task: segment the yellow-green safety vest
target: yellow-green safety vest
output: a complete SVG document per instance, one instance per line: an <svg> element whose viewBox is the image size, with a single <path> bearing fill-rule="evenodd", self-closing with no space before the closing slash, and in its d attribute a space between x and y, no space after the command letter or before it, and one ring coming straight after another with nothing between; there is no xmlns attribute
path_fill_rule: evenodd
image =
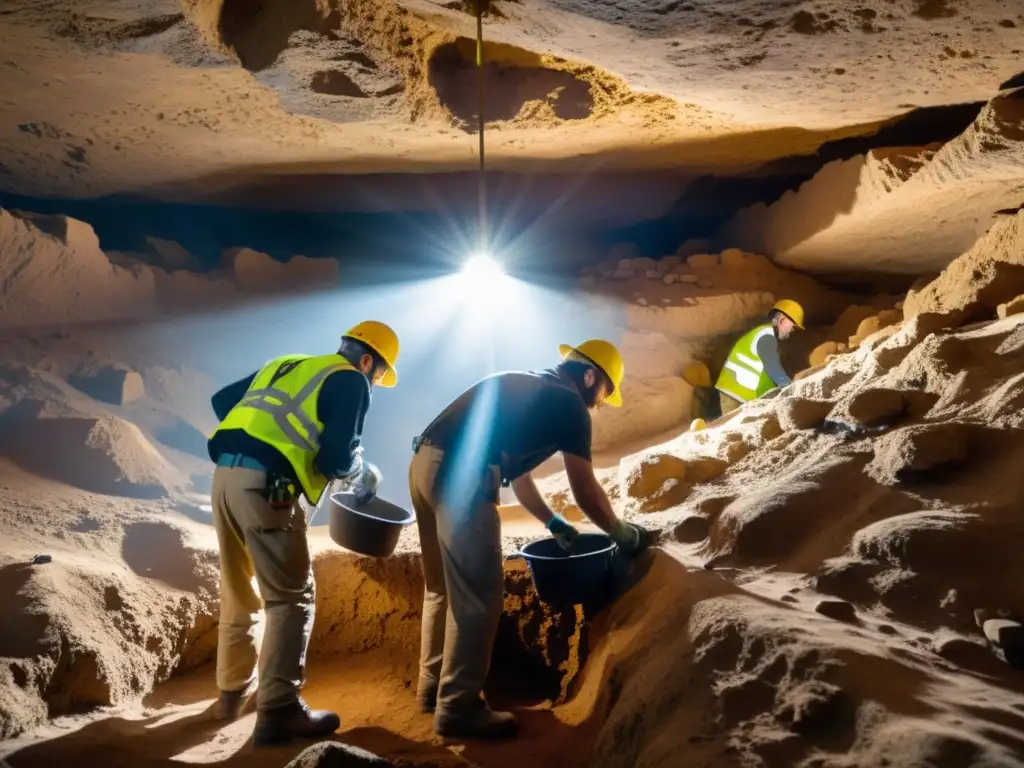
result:
<svg viewBox="0 0 1024 768"><path fill-rule="evenodd" d="M323 428L317 414L318 395L327 376L342 370L356 370L346 359L336 354L322 356L290 355L271 360L260 369L246 393L225 418L214 432L240 429L250 436L273 447L288 460L308 500L316 505L329 480L318 471L314 462Z"/></svg>
<svg viewBox="0 0 1024 768"><path fill-rule="evenodd" d="M741 402L748 402L776 388L777 384L764 372L764 366L756 351L758 342L763 336L773 334L772 324L763 324L748 332L735 343L730 352L716 383L716 389Z"/></svg>

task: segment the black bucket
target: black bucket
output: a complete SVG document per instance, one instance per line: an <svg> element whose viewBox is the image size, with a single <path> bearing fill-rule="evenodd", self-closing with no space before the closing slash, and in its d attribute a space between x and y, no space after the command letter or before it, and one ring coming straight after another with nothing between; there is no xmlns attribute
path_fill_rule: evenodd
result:
<svg viewBox="0 0 1024 768"><path fill-rule="evenodd" d="M613 585L614 572L613 563L617 547L606 534L582 533L575 540L572 553L566 553L553 538L549 537L532 542L521 549L519 554L527 561L538 596L544 601L553 604L586 604L601 600L606 597Z"/></svg>
<svg viewBox="0 0 1024 768"><path fill-rule="evenodd" d="M360 504L352 493L337 492L330 495L329 535L338 545L354 552L373 557L386 557L393 553L397 545L402 529L414 521L414 515L407 510L377 497L373 498L364 504Z"/></svg>

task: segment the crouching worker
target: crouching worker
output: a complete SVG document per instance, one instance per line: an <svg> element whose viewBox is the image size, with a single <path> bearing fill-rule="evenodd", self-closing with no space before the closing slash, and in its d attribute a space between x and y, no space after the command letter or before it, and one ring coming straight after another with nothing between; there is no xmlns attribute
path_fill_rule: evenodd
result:
<svg viewBox="0 0 1024 768"><path fill-rule="evenodd" d="M483 379L454 400L413 442L414 455L410 469L410 492L419 528L425 586L418 699L422 712L435 712L434 728L441 736L495 738L515 735L519 726L513 713L492 711L481 697L503 604L504 575L498 502L500 485L510 482L521 505L546 526L564 548L569 548L578 531L548 508L529 473L556 452L562 453L573 495L579 507L629 555L634 555L646 546L646 531L617 519L607 497L595 477L591 461L591 410L603 404L621 405L620 387L624 371L619 351L607 341L589 340L576 348L561 346L563 361L556 369L537 372L504 372Z"/></svg>
<svg viewBox="0 0 1024 768"><path fill-rule="evenodd" d="M216 708L219 719L236 718L259 661L255 745L283 742L296 737L322 737L335 731L341 725L336 713L310 710L298 693L303 682L307 647L314 618L314 582L307 538L307 518L297 502L301 493L314 505L332 479L343 479L365 496L374 493L382 477L376 467L362 459L361 435L373 385L395 386L399 341L391 328L381 323L367 320L344 334L338 353L323 356L289 355L269 361L259 371L215 393L211 403L221 423L209 440L209 454L216 463L212 494L213 520L219 543L221 600L216 675L220 695ZM258 655L254 637L256 621L266 608L265 634Z"/></svg>
<svg viewBox="0 0 1024 768"><path fill-rule="evenodd" d="M800 304L792 300L784 299L777 302L768 314L768 322L758 326L739 339L732 348L716 382L716 388L719 393L722 414L731 413L743 404L789 384L793 381L782 366L778 341L788 338L795 329L804 329L804 311Z"/></svg>

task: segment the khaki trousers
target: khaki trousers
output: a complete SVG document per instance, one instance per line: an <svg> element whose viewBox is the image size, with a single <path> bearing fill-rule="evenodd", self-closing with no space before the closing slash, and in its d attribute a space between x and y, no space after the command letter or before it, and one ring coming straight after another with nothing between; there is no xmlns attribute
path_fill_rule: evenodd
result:
<svg viewBox="0 0 1024 768"><path fill-rule="evenodd" d="M462 501L453 503L451 494L446 492L442 500L437 481L444 453L432 446L421 446L410 465L410 492L419 529L425 587L421 633L420 690L438 683L437 713L449 713L472 706L479 701L489 669L491 653L503 607L504 576L499 515L496 504L483 498L487 478L464 479L451 484L463 486Z"/></svg>
<svg viewBox="0 0 1024 768"><path fill-rule="evenodd" d="M314 619L315 589L306 532L306 517L297 504L288 510L273 509L265 496L267 481L265 473L243 468L216 467L212 495L213 520L219 542L221 577L221 599L216 676L220 691L237 691L249 686L259 662L257 708L268 709L295 702L304 674L307 647ZM256 627L262 610L266 610L266 625L258 655L256 645Z"/></svg>
<svg viewBox="0 0 1024 768"><path fill-rule="evenodd" d="M723 415L730 413L741 407L743 403L722 392L719 392L719 397L721 409Z"/></svg>

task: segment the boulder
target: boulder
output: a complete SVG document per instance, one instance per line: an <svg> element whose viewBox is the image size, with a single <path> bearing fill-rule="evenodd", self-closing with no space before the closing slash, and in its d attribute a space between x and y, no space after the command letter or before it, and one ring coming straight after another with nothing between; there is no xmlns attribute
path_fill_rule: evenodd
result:
<svg viewBox="0 0 1024 768"><path fill-rule="evenodd" d="M731 248L724 251L720 254L720 258L721 264L725 267L741 268L745 266L745 255L742 250L735 248Z"/></svg>
<svg viewBox="0 0 1024 768"><path fill-rule="evenodd" d="M716 255L706 254L699 254L688 256L685 263L692 268L712 268L720 265L719 257Z"/></svg>
<svg viewBox="0 0 1024 768"><path fill-rule="evenodd" d="M839 353L840 348L840 344L834 341L826 341L813 349L808 357L808 364L812 367L820 365L826 362L829 357Z"/></svg>
<svg viewBox="0 0 1024 768"><path fill-rule="evenodd" d="M229 270L235 283L243 290L254 293L273 293L300 290L328 289L336 285L338 278L338 262L332 259L314 259L303 256L296 256L284 263L275 260L266 254L246 248L232 248L224 252L222 262L225 268Z"/></svg>
<svg viewBox="0 0 1024 768"><path fill-rule="evenodd" d="M784 431L811 429L821 426L834 406L831 402L820 400L800 398L788 398L779 401L777 408L778 423Z"/></svg>
<svg viewBox="0 0 1024 768"><path fill-rule="evenodd" d="M662 282L668 285L672 284L678 281L679 277L676 273L671 272L666 274L662 277Z"/></svg>
<svg viewBox="0 0 1024 768"><path fill-rule="evenodd" d="M68 383L96 400L116 405L123 405L141 399L145 394L145 387L141 375L122 363L113 362L90 363L80 367L67 376Z"/></svg>
<svg viewBox="0 0 1024 768"><path fill-rule="evenodd" d="M697 254L706 254L711 248L710 242L705 239L689 239L679 246L676 252L677 255L684 258Z"/></svg>

